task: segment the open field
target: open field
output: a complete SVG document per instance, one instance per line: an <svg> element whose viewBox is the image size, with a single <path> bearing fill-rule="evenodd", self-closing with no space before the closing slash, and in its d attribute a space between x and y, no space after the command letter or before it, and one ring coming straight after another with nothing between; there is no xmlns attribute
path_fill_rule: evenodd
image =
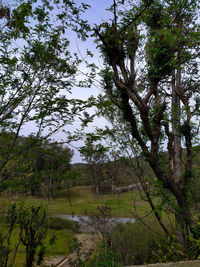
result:
<svg viewBox="0 0 200 267"><path fill-rule="evenodd" d="M138 215L145 216L150 213L150 209L148 203L141 199L137 192L129 192L122 194L118 199L118 195L106 194L107 195L96 196L92 193L91 188L87 186L83 186L74 188L71 199L72 199L72 207L70 207L67 197L66 192L60 192L57 197L55 201L51 200L49 203L47 200L40 198L36 198L24 196L21 196L17 198L10 199L4 195L1 195L0 203L0 208L3 209L4 208L14 201L22 201L26 205L38 205L42 203L47 208L49 215L58 214L68 214L83 215L87 209L88 212L95 212L98 205L107 205L111 207L113 217L134 217L133 213L134 209L134 204L137 208ZM48 235L45 241L46 249L46 257L52 256L65 255L69 254L69 244L71 239L73 238L74 234L67 230L49 230ZM24 256L24 248L22 245L19 249L17 256L15 267L21 267L23 262ZM155 220L152 215L145 218L149 225L153 225L153 228L158 231L162 231L159 225L157 227L155 224ZM56 235L56 243L50 247L49 240L52 235ZM164 218L165 222L169 225L169 223L166 218ZM17 237L16 231L13 240Z"/></svg>
<svg viewBox="0 0 200 267"><path fill-rule="evenodd" d="M119 200L117 194L108 194L97 196L93 194L89 186L81 186L73 189L71 198L72 202L72 207L70 207L67 197L66 192L62 191L59 193L55 201L51 200L49 203L47 199L22 196L10 199L1 194L0 202L1 200L0 208L1 208L6 206L13 201L22 201L29 205L37 205L42 204L47 207L49 214L68 214L83 215L86 211L91 212L96 211L97 206L102 205L107 205L111 207L112 211L112 215L115 217L133 217L134 203L137 208L138 213L141 215L145 215L149 213L150 209L148 203L142 200L137 192L130 192L124 193L120 195Z"/></svg>

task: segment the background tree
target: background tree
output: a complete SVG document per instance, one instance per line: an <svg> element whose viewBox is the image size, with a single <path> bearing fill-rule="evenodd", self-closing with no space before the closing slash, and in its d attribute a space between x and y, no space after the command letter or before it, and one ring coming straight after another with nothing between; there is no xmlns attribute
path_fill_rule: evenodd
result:
<svg viewBox="0 0 200 267"><path fill-rule="evenodd" d="M71 160L74 152L62 144L48 140L45 138L37 138L36 141L34 136L23 137L19 136L17 141L13 150L14 154L20 151L20 154L13 157L8 160L1 172L0 178L1 178L0 190L3 191L7 190L12 198L13 193L30 194L36 196L42 193L50 200L51 198L55 199L57 189L61 189L64 176L71 168ZM4 151L0 151L0 155L7 152L6 151L9 147L11 141L12 143L12 136L9 140L10 133L5 133L0 136L0 145L4 146ZM33 146L33 141L36 144Z"/></svg>
<svg viewBox="0 0 200 267"><path fill-rule="evenodd" d="M85 146L80 149L80 153L83 155L88 165L87 167L91 177L94 192L98 195L100 194L100 186L104 179L103 174L103 163L105 163L106 159L106 152L109 150L100 143L96 143L96 137L91 134L88 134L87 139L85 143Z"/></svg>
<svg viewBox="0 0 200 267"><path fill-rule="evenodd" d="M42 171L43 182L48 199L52 198L55 199L56 188L57 190L58 186L60 186L66 172L70 170L71 166L70 167L70 162L73 155L73 153L69 148L65 148L61 145L60 145L56 142L51 143L49 142L44 146L43 155L45 163L44 168Z"/></svg>
<svg viewBox="0 0 200 267"><path fill-rule="evenodd" d="M67 196L70 206L72 206L71 193L73 186L75 183L79 174L80 173L76 170L71 169L73 170L69 170L66 172L65 170L64 179L63 177L64 188L66 188L67 192Z"/></svg>

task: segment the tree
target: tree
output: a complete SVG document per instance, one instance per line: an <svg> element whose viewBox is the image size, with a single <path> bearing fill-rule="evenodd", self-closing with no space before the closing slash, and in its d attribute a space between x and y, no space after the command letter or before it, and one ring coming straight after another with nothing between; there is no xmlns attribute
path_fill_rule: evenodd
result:
<svg viewBox="0 0 200 267"><path fill-rule="evenodd" d="M12 194L13 193L23 193L27 192L29 185L29 180L32 175L33 170L32 169L25 153L21 153L19 154L14 156L14 153L13 155L6 163L0 173L0 191L7 190ZM9 150L13 140L14 133L11 133L4 132L0 133L0 145L2 149L0 152L0 162L2 162L5 158ZM25 138L19 136L17 142L16 140L15 148L13 149L15 153L23 149L25 141Z"/></svg>
<svg viewBox="0 0 200 267"><path fill-rule="evenodd" d="M26 248L26 257L25 266L29 267L33 266L33 262L37 262L39 265L43 259L45 248L43 242L47 232L46 217L46 210L42 206L34 207L25 207L21 204L13 203L9 208L3 215L1 214L2 227L0 235L0 262L2 267L13 266L15 261L16 255L20 244L22 243ZM13 249L11 246L11 240L13 237L15 234L15 241ZM17 234L13 231L18 228Z"/></svg>
<svg viewBox="0 0 200 267"><path fill-rule="evenodd" d="M100 186L103 180L103 163L105 163L106 159L106 152L109 150L100 143L96 143L96 139L93 135L89 134L88 135L84 147L81 147L80 152L84 157L88 164L88 170L92 180L93 190L98 196L100 193Z"/></svg>
<svg viewBox="0 0 200 267"><path fill-rule="evenodd" d="M199 60L199 28L197 17L199 9L198 1L174 1L156 0L150 1L142 0L137 6L129 1L115 1L110 9L113 13L114 17L111 22L105 22L95 27L94 32L98 46L104 58L104 68L101 72L105 94L118 110L132 139L137 141L142 155L144 156L154 172L160 187L161 194L165 192L163 196L175 214L177 230L177 240L185 247L187 246L186 237L189 233L195 233L194 229L197 223L196 215L200 211L194 209L192 182L195 178L192 171L192 163L199 134L198 124L199 118Z"/></svg>
<svg viewBox="0 0 200 267"><path fill-rule="evenodd" d="M67 192L67 196L70 206L72 206L71 195L72 188L79 174L77 170L68 170L66 173L66 170L64 176L63 180L65 189L66 187Z"/></svg>
<svg viewBox="0 0 200 267"><path fill-rule="evenodd" d="M0 191L9 190L10 193L27 193L33 196L42 192L42 186L44 195L49 198L47 199L54 198L55 200L56 190L62 186L62 181L65 174L71 167L70 163L73 155L73 151L63 145L44 138L40 138L32 136L25 137L19 136L14 149L13 148L14 153L20 152L21 153L9 159L0 173L0 178L1 182L0 187ZM8 150L9 150L13 135L10 133L0 134L0 146L4 147L4 151L0 151L0 157L4 157Z"/></svg>
<svg viewBox="0 0 200 267"><path fill-rule="evenodd" d="M20 211L17 206L14 204L10 206L8 210L5 214L1 214L1 218L3 223L1 227L2 227L0 235L0 263L2 267L6 267L8 266L9 258L11 251L10 245L11 246L10 241L13 234L14 229L15 229L17 224ZM12 267L15 261L16 255L21 239L22 231L20 230L14 246L14 252L11 258L11 260L9 266Z"/></svg>
<svg viewBox="0 0 200 267"><path fill-rule="evenodd" d="M13 133L12 141L7 152L0 162L0 171L2 170L9 158L22 152L15 152L14 148L20 134L22 127L27 124L34 129L35 140L42 135L48 137L60 129L67 124L71 124L75 116L80 110L81 101L76 105L78 101L66 98L66 93L69 93L71 88L75 83L75 75L77 71L77 66L80 62L76 55L72 56L68 49L69 42L66 31L71 27L83 33L82 22L80 15L87 7L87 5L76 6L73 1L41 1L22 1L18 4L6 6L0 2L0 60L1 64L0 73L0 130ZM79 20L80 26L73 24Z"/></svg>
<svg viewBox="0 0 200 267"><path fill-rule="evenodd" d="M68 148L63 146L56 142L48 142L43 148L44 167L41 173L41 174L43 178L43 182L48 199L53 198L55 201L55 194L56 190L61 183L65 177L66 173L70 170L71 166L70 167L70 162L73 155L73 151L72 151Z"/></svg>
<svg viewBox="0 0 200 267"><path fill-rule="evenodd" d="M37 262L37 264L40 264L43 259L44 254L45 252L45 248L43 244L43 241L46 236L47 231L46 218L46 210L41 206L36 207L32 206L30 209L24 208L22 208L21 213L19 219L19 227L22 232L21 239L22 244L25 246L26 250L26 266L29 267L33 266L34 262ZM40 247L40 251L37 251L38 247Z"/></svg>

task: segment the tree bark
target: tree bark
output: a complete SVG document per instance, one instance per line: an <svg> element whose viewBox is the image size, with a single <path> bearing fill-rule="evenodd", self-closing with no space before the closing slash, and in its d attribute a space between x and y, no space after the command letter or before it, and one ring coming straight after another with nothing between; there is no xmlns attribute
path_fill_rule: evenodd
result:
<svg viewBox="0 0 200 267"><path fill-rule="evenodd" d="M172 118L171 116L172 123L173 149L172 159L171 164L171 169L172 177L174 182L180 189L181 184L182 162L181 164L182 151L181 147L180 128L180 99L176 92L176 87L180 88L181 82L181 74L180 70L175 71L177 72L174 71L172 75L172 112L171 110ZM180 213L180 204L181 204L176 201L177 208L175 211L176 234L176 235L178 242L184 246L186 245L185 234L184 220L182 215Z"/></svg>

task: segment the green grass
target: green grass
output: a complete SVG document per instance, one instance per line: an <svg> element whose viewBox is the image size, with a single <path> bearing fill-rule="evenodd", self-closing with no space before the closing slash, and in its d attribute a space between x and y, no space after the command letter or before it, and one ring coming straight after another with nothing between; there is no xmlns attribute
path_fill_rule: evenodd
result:
<svg viewBox="0 0 200 267"><path fill-rule="evenodd" d="M86 186L82 187L78 187L74 189L71 197L72 201L72 207L70 207L67 197L66 192L61 192L56 199L56 201L51 200L50 203L48 201L41 198L37 198L21 196L19 201L24 201L26 205L38 205L41 203L47 207L49 214L71 214L73 213L77 215L83 215L86 211L91 212L96 211L97 206L106 204L110 206L112 210L112 215L116 217L132 217L133 205L134 200L140 215L144 215L150 211L149 207L148 202L141 200L139 194L136 192L128 192L121 195L118 202L118 195L116 194L113 195L111 194L96 196L92 193L90 187ZM0 208L8 205L12 201L2 195L1 199L1 203Z"/></svg>
<svg viewBox="0 0 200 267"><path fill-rule="evenodd" d="M71 241L74 236L74 234L69 231L65 230L48 230L47 236L44 242L44 244L46 248L46 252L45 257L47 258L51 256L54 256L65 255L69 254L69 246ZM18 250L15 262L14 267L22 267L25 260L25 247L21 244L18 249ZM18 239L18 233L17 229L13 232L11 240L11 252ZM56 236L56 240L54 244L50 245L49 241L52 236ZM9 255L12 257L12 254Z"/></svg>
<svg viewBox="0 0 200 267"><path fill-rule="evenodd" d="M66 192L62 191L59 193L55 201L51 200L50 202L42 198L37 198L37 199L33 197L21 196L17 199L11 200L3 195L1 195L0 200L0 211L7 206L13 201L23 201L27 205L38 205L42 203L47 208L49 215L58 214L67 214L84 215L86 209L88 213L97 211L97 206L102 205L109 205L112 210L112 217L133 217L134 203L137 208L137 212L140 216L144 216L150 213L150 208L148 203L141 199L139 193L135 192L129 192L121 194L119 200L117 194L110 194L95 196L92 192L90 186L82 186L74 188L71 199L72 201L72 207L70 207L67 197ZM45 241L45 245L47 249L46 257L60 255L67 255L69 252L69 244L74 234L65 229L66 230L52 230L52 229L48 231L48 235ZM24 247L20 245L16 260L15 267L23 266L24 258L25 258ZM157 228L159 232L162 231L157 223L155 223L155 219L151 216L146 218L147 222ZM56 235L56 244L49 246L49 240L52 235ZM17 237L16 231L13 237L12 244ZM166 224L169 224L165 216L163 219ZM157 201L155 198L155 202Z"/></svg>

